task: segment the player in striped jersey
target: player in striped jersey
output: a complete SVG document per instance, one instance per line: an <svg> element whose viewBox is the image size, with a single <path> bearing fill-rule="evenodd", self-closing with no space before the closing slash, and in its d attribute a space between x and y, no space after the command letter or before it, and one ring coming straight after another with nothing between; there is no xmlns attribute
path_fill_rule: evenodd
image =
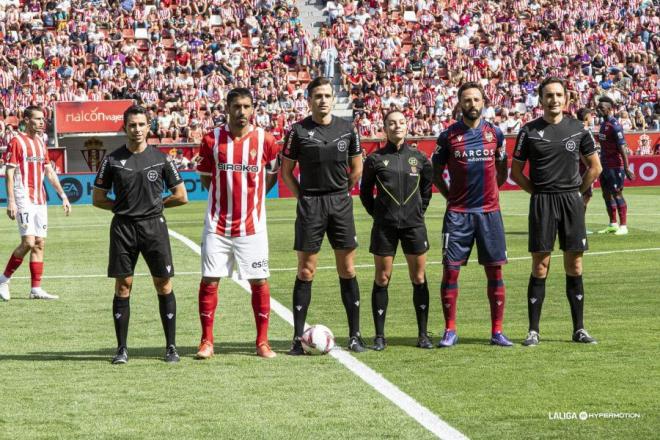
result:
<svg viewBox="0 0 660 440"><path fill-rule="evenodd" d="M467 264L473 245L476 240L479 264L483 265L487 279L487 291L491 312L491 344L501 346L513 345L502 332L505 298L505 288L501 267L507 260L504 228L499 205L499 188L505 181L507 174L507 160L503 132L497 127L481 118L486 94L477 82L466 82L459 89L457 94L463 119L453 124L440 134L432 159L434 170L434 183L448 202L443 224L443 275L441 287L441 297L445 319L445 331L438 347L451 347L459 341L456 331L456 304L458 293L458 280L461 266ZM451 180L448 186L443 177L445 167Z"/></svg>
<svg viewBox="0 0 660 440"><path fill-rule="evenodd" d="M58 299L57 295L49 294L41 288L45 240L47 233L47 200L43 185L45 176L62 200L66 216L71 212L71 206L48 159L47 149L42 139L45 126L44 112L40 107L28 106L24 111L25 133L19 133L10 142L6 154L7 214L11 220L17 219L21 242L12 253L3 273L0 277L0 298L5 301L10 300L9 282L12 275L21 264L26 254L30 253L31 290L29 299Z"/></svg>
<svg viewBox="0 0 660 440"><path fill-rule="evenodd" d="M278 163L278 149L273 136L262 129L251 125L250 121L254 111L253 98L249 90L244 88L236 88L227 93L226 104L229 114L228 124L214 129L203 138L200 151L201 160L197 168L203 185L210 191L202 241L202 278L199 290L199 307L202 335L197 357L201 359L213 357L213 328L219 281L220 277L230 277L235 269L240 279L249 281L252 292L252 303L257 329L257 355L271 359L276 356L269 346L267 333L270 313L270 293L267 279L270 275L268 264L268 240L266 226L265 195L277 181Z"/></svg>

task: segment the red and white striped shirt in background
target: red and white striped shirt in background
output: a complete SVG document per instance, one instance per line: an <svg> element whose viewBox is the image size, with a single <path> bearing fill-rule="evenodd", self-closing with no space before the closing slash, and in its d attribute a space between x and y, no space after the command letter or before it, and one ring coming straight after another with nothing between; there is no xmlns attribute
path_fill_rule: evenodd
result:
<svg viewBox="0 0 660 440"><path fill-rule="evenodd" d="M6 166L12 166L16 168L14 179L14 190L17 203L25 202L29 202L36 205L41 205L46 204L46 196L43 184L45 173L45 167L48 163L47 159L48 157L47 149L42 139L38 138L34 139L22 133L18 133L9 143L5 157Z"/></svg>
<svg viewBox="0 0 660 440"><path fill-rule="evenodd" d="M200 150L200 162L197 167L199 174L211 176L207 210L205 222L205 231L229 237L237 237L253 235L266 229L265 198L266 170L269 174L278 172L278 147L273 136L260 128L252 127L248 133L241 138L233 139L227 125L215 128L203 138Z"/></svg>

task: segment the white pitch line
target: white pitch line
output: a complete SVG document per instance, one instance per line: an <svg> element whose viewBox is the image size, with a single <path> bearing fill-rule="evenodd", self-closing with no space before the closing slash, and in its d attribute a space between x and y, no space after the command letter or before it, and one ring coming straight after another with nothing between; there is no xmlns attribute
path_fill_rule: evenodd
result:
<svg viewBox="0 0 660 440"><path fill-rule="evenodd" d="M428 430L439 438L451 440L467 439L467 437L441 419L435 414L405 393L378 373L342 349L336 349L328 353L348 369L405 412ZM294 325L292 312L271 296L271 309L279 316L292 326ZM170 229L168 234L184 243L197 254L201 255L201 247L186 237ZM234 279L233 280L247 292L252 293L248 282Z"/></svg>
<svg viewBox="0 0 660 440"><path fill-rule="evenodd" d="M639 249L628 249L594 252L587 252L584 256L597 256L621 253L655 252L660 250L660 248L643 248ZM44 279L65 279L88 278L107 278L107 274L87 274L83 275L48 275L41 277ZM298 267L290 267L288 268L270 268L271 272L295 271ZM515 261L530 260L532 256L511 257L507 261ZM176 275L201 275L201 271L176 272ZM316 270L335 270L336 266L319 266ZM363 264L353 266L356 268L373 268L374 264ZM428 265L441 265L442 261L432 261L425 263ZM133 277L148 276L152 276L148 273L135 273ZM32 277L26 276L15 276L11 279L29 279ZM407 266L407 263L403 262L401 263L394 263L393 266ZM560 257L562 253L556 253L551 255L555 257Z"/></svg>

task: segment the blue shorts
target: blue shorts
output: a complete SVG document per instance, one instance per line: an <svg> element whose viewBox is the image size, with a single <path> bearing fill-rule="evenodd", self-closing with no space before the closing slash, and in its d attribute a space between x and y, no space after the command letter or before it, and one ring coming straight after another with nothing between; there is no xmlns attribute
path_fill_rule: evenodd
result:
<svg viewBox="0 0 660 440"><path fill-rule="evenodd" d="M476 241L477 247L479 264L486 266L494 266L506 264L507 258L505 236L500 210L486 213L466 213L450 211L446 211L443 224L443 265L466 265L469 259L474 242Z"/></svg>
<svg viewBox="0 0 660 440"><path fill-rule="evenodd" d="M600 176L600 184L603 189L607 192L616 194L622 191L624 187L625 177L625 173L623 168L604 168Z"/></svg>

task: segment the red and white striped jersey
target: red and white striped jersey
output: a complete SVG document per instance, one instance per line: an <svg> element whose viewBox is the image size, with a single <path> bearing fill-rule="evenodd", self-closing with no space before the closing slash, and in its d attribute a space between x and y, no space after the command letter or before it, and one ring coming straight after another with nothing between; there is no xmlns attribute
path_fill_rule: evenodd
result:
<svg viewBox="0 0 660 440"><path fill-rule="evenodd" d="M43 184L45 173L45 167L48 163L48 156L47 149L42 139L34 139L22 133L18 133L9 143L5 157L6 162L8 167L16 167L14 178L14 189L15 197L17 202L26 201L36 205L41 205L46 204L46 196Z"/></svg>
<svg viewBox="0 0 660 440"><path fill-rule="evenodd" d="M229 237L237 237L253 235L266 230L265 193L266 173L277 173L279 167L278 160L278 147L273 136L260 128L252 127L248 133L241 138L233 138L227 125L215 128L202 139L200 151L200 162L196 168L199 173L211 177L207 210L205 222L205 231Z"/></svg>

